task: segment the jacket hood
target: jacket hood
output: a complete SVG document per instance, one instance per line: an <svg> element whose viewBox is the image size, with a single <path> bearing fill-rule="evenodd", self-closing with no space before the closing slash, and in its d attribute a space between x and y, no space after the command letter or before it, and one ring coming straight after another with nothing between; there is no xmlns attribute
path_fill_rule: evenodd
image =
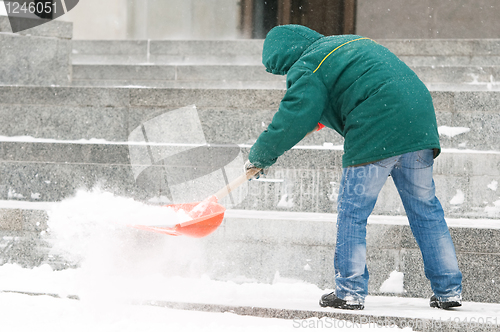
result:
<svg viewBox="0 0 500 332"><path fill-rule="evenodd" d="M324 36L323 35L304 26L298 25L284 25L273 28L267 35L265 39L263 48L262 61L268 72L279 75L286 75L288 71L296 61L300 58L304 51L316 41Z"/></svg>

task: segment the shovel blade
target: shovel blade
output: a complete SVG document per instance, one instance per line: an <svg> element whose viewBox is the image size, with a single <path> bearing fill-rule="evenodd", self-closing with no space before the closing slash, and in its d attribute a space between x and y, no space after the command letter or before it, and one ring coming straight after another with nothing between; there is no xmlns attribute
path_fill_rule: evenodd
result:
<svg viewBox="0 0 500 332"><path fill-rule="evenodd" d="M210 202L208 206L204 209L203 214L191 220L178 224L173 227L152 226L142 225L131 225L131 227L142 230L169 235L174 236L185 236L197 238L205 237L215 231L219 227L223 220L225 209L223 206L215 202ZM190 203L167 205L165 206L172 208L176 211L183 210L188 213L195 207L198 206L199 202Z"/></svg>

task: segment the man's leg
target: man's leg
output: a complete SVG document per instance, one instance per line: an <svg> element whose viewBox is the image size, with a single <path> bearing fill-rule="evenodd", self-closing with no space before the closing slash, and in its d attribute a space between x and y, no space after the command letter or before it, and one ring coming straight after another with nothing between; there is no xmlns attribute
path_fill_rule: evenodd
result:
<svg viewBox="0 0 500 332"><path fill-rule="evenodd" d="M402 155L400 160L391 173L404 205L412 231L422 253L426 277L430 280L431 286L438 301L445 302L461 301L462 275L459 269L453 243L444 217L444 213L441 205L435 194L435 188L432 176L433 168L433 150L423 150Z"/></svg>
<svg viewBox="0 0 500 332"><path fill-rule="evenodd" d="M335 268L336 296L350 303L363 303L368 291L368 271L366 265L366 229L367 219L374 207L379 193L399 157L394 157L375 163L357 167L350 167L343 169L341 185L339 192L338 203L337 238L334 262Z"/></svg>

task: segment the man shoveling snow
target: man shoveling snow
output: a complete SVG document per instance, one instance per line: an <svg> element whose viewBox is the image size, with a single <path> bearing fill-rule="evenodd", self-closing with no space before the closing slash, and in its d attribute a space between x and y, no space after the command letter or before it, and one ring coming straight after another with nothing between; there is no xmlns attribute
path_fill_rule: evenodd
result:
<svg viewBox="0 0 500 332"><path fill-rule="evenodd" d="M270 167L283 154L316 128L318 123L335 130L344 137L343 171L338 201L337 240L335 255L335 292L322 296L319 305L345 309L363 309L368 290L368 271L366 265L366 225L379 193L388 177L392 176L404 205L412 231L422 253L426 275L434 292L430 303L431 307L449 308L461 305L462 275L458 267L455 251L440 202L436 197L433 179L433 160L441 152L434 108L429 91L413 71L386 48L368 38L352 35L324 36L304 26L288 25L273 28L264 41L263 62L270 73L287 76L287 91L270 125L260 136L250 151L247 169Z"/></svg>

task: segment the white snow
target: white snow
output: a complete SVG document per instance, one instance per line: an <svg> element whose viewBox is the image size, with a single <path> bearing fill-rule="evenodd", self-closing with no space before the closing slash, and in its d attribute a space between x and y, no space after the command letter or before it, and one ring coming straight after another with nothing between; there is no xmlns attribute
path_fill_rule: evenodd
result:
<svg viewBox="0 0 500 332"><path fill-rule="evenodd" d="M277 207L283 208L287 208L287 209L295 207L294 206L293 197L289 197L289 195L288 194L284 194L280 199L280 200L277 205Z"/></svg>
<svg viewBox="0 0 500 332"><path fill-rule="evenodd" d="M463 204L465 200L465 196L462 190L457 189L457 192L455 196L450 200L450 204L455 205L459 205Z"/></svg>
<svg viewBox="0 0 500 332"><path fill-rule="evenodd" d="M500 154L500 151L488 150L482 150L464 149L444 148L442 150L443 153L449 153L468 154Z"/></svg>
<svg viewBox="0 0 500 332"><path fill-rule="evenodd" d="M493 191L496 191L498 187L498 182L494 180L489 184L486 186Z"/></svg>
<svg viewBox="0 0 500 332"><path fill-rule="evenodd" d="M206 145L204 144L178 143L137 142L110 141L103 139L93 138L89 139L69 140L65 140L46 138L36 138L29 136L0 136L0 142L14 142L37 143L68 144L91 144L114 145L136 145L163 146L186 147L198 147ZM332 150L343 151L343 145L333 145L333 143L325 143L322 145L296 145L291 149L298 150ZM446 153L473 154L500 154L500 151L490 150L458 149L452 148L443 148L441 152ZM251 148L252 144L236 144L241 148ZM452 128L464 128L462 127L449 127ZM449 131L454 133L456 129Z"/></svg>
<svg viewBox="0 0 500 332"><path fill-rule="evenodd" d="M385 293L394 293L399 294L404 293L404 286L403 282L404 278L404 274L402 272L394 271L392 271L388 279L383 282L379 290L380 292Z"/></svg>
<svg viewBox="0 0 500 332"><path fill-rule="evenodd" d="M228 209L225 213L225 217L230 218L237 218L249 220L254 219L283 220L311 222L330 222L335 223L338 215L330 213L289 212L287 211L261 211ZM449 227L471 228L494 229L500 229L500 220L494 219L483 219L453 218L445 218ZM369 215L368 224L401 225L408 225L408 220L406 216ZM0 202L0 208L2 205L0 200Z"/></svg>
<svg viewBox="0 0 500 332"><path fill-rule="evenodd" d="M166 146L170 146L199 147L205 144L179 143L165 143L147 142L119 141L109 141L105 139L95 138L86 139L70 140L66 140L47 138L37 138L30 136L0 136L0 142L40 143L61 144L84 144L86 145L90 144L113 145L137 145Z"/></svg>
<svg viewBox="0 0 500 332"><path fill-rule="evenodd" d="M277 271L272 284L261 284L253 282L236 283L232 281L214 281L204 275L198 278L180 277L169 277L159 273L149 274L145 271L109 274L100 270L93 270L97 275L90 278L85 268L56 271L47 266L31 269L24 269L15 265L6 264L0 268L1 290L12 291L59 294L59 299L47 296L32 296L10 293L0 293L0 311L2 315L1 327L8 331L30 331L37 326L42 326L48 331L223 331L261 331L291 331L295 328L320 324L318 319L298 320L286 320L238 316L230 313L206 313L174 310L134 304L143 301L156 300L243 306L259 303L265 307L278 308L285 302L293 307L311 309L316 308L321 309L317 304L317 300L323 292L314 285L291 279L282 278ZM336 320L323 318L323 324L341 324ZM81 301L68 299L66 295L78 295ZM369 324L356 329L362 331L369 330ZM97 288L89 293L90 285Z"/></svg>
<svg viewBox="0 0 500 332"><path fill-rule="evenodd" d="M154 205L148 205L129 198L120 197L108 192L103 191L99 189L93 189L92 191L80 190L74 196L54 205L49 213L51 226L67 223L70 221L72 225L93 224L99 224L108 226L119 225L130 225L139 224L144 225L173 226L179 223L192 220L183 210L176 212L172 208Z"/></svg>
<svg viewBox="0 0 500 332"><path fill-rule="evenodd" d="M335 147L335 145L333 143L329 142L324 142L323 145L323 147L328 148L334 149Z"/></svg>
<svg viewBox="0 0 500 332"><path fill-rule="evenodd" d="M140 225L163 226L171 227L177 224L192 219L183 211L175 211L169 207L149 205L136 201L130 198L119 197L95 188L91 191L80 190L72 197L51 205L48 211L49 221L48 219L49 234L56 239L54 243L53 250L64 257L79 262L93 255L100 255L100 251L105 252L112 250L113 240L122 241L124 246L134 239L128 237L127 225ZM122 237L117 239L117 234L126 234Z"/></svg>
<svg viewBox="0 0 500 332"><path fill-rule="evenodd" d="M489 206L485 207L485 212L487 212L488 216L493 218L500 217L500 200L496 200L498 201L493 202L493 206Z"/></svg>
<svg viewBox="0 0 500 332"><path fill-rule="evenodd" d="M228 332L241 331L292 331L292 322L278 319L269 319L247 316L240 316L230 313L212 313L187 311L168 309L151 306L142 306L124 305L119 308L108 308L97 313L81 302L69 299L58 299L45 296L34 297L20 294L0 293L0 310L2 314L2 320L0 324L2 331L28 332L37 331L66 332L66 331L79 332L95 331L100 332L120 332L201 331Z"/></svg>
<svg viewBox="0 0 500 332"><path fill-rule="evenodd" d="M9 188L8 194L9 195L7 195L9 199L23 199L24 197L23 195L15 192L14 190L10 189Z"/></svg>
<svg viewBox="0 0 500 332"><path fill-rule="evenodd" d="M470 128L464 127L455 127L443 126L439 126L438 129L439 135L445 135L443 136L453 137L461 134L466 133L470 131Z"/></svg>
<svg viewBox="0 0 500 332"><path fill-rule="evenodd" d="M31 199L38 200L41 198L41 194L39 193L31 193Z"/></svg>
<svg viewBox="0 0 500 332"><path fill-rule="evenodd" d="M346 327L349 320L341 322L331 319L285 320L239 316L229 313L206 313L168 309L135 304L141 301L176 301L188 303L206 303L233 306L247 306L293 310L340 312L336 309L319 307L317 302L320 296L330 290L321 290L314 285L295 280L283 278L277 272L272 284L264 284L248 281L241 283L211 280L208 276L192 277L169 276L164 273L154 273L134 268L134 263L129 263L129 270L117 270L112 273L94 269L95 276L90 277L83 267L75 270L52 271L48 266L32 269L25 269L9 264L0 267L0 291L23 291L60 294L62 298L54 298L47 296L31 296L9 293L0 293L0 311L2 315L1 328L6 331L32 331L37 327L43 326L46 331L232 331L291 331L298 328L307 328L329 324L344 325L346 331L354 329L364 331L380 327L370 325ZM490 304L465 302L463 307L447 311L430 308L427 299L369 296L363 312L346 312L353 315L353 320L360 314L401 317L407 317L409 322L414 324L421 319L434 319L444 321L486 321L498 323L499 304ZM80 296L80 301L65 298L69 294ZM91 285L95 288L92 296L88 296Z"/></svg>
<svg viewBox="0 0 500 332"><path fill-rule="evenodd" d="M285 181L282 179L274 179L261 177L257 179L252 179L252 181L262 182L277 183L281 183Z"/></svg>

